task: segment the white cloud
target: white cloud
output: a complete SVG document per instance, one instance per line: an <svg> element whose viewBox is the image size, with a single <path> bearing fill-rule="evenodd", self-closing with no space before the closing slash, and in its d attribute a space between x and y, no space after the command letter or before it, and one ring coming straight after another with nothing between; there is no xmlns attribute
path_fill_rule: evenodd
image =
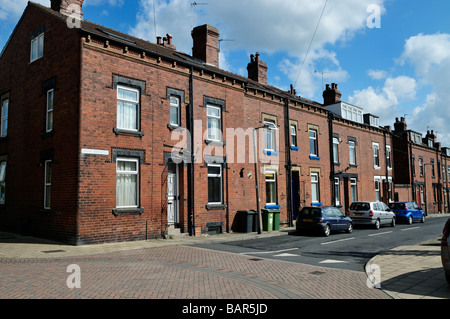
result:
<svg viewBox="0 0 450 319"><path fill-rule="evenodd" d="M394 78L386 78L383 88L374 88L371 86L365 89L359 91L355 91L353 96L349 96L349 102L353 104L364 108L364 112L371 113L380 117L380 122L384 125L388 125L392 120L393 114L398 113L398 106L403 102L413 101L416 97L417 85L416 80L413 78L405 76L401 76Z"/></svg>
<svg viewBox="0 0 450 319"><path fill-rule="evenodd" d="M181 0L156 0L156 35L163 36L167 33L173 33L174 43L180 51L191 53L192 43L190 32L194 26L208 23L218 28L222 38L231 40L222 51L224 55L235 50L272 55L276 53L284 53L288 56L277 65L269 65L269 69L278 67L293 84L297 77L324 5L326 1L294 0L275 1L271 0L210 0L207 5L191 7L191 1ZM329 1L320 24L309 55L299 78L297 91L310 96L320 87L321 79L314 74L317 63L321 61L334 81L347 79L348 75L346 71L341 69L335 53L324 49L326 45L349 40L355 33L367 28L367 9L370 4L378 4L384 12L383 4L384 0L342 0L340 1ZM140 6L136 24L130 32L134 35L155 42L153 0L140 0Z"/></svg>
<svg viewBox="0 0 450 319"><path fill-rule="evenodd" d="M15 20L19 18L22 14L26 7L28 3L28 0L0 0L0 20L4 20L11 19ZM50 0L34 0L34 2L47 6L50 6Z"/></svg>
<svg viewBox="0 0 450 319"><path fill-rule="evenodd" d="M370 70L367 72L370 77L374 80L381 80L386 78L388 74L386 71L380 70Z"/></svg>

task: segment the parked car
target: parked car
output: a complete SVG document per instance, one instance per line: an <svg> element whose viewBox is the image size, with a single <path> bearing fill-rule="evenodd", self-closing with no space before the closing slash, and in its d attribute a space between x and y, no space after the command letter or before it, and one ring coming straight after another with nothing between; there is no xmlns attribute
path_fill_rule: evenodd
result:
<svg viewBox="0 0 450 319"><path fill-rule="evenodd" d="M349 233L353 232L353 223L352 219L348 217L337 208L324 206L325 207L305 207L298 213L296 224L296 230L298 234L304 231L318 231L325 236L329 236L332 231L345 231Z"/></svg>
<svg viewBox="0 0 450 319"><path fill-rule="evenodd" d="M373 225L377 230L382 225L388 224L394 227L396 222L396 216L388 206L382 202L358 201L351 204L349 208L349 216L353 221L355 225Z"/></svg>
<svg viewBox="0 0 450 319"><path fill-rule="evenodd" d="M396 221L401 222L406 222L411 225L414 221L419 221L423 223L425 222L425 212L414 202L395 202L388 205L395 214L396 216Z"/></svg>
<svg viewBox="0 0 450 319"><path fill-rule="evenodd" d="M449 245L450 227L450 217L445 224L443 231L443 235L441 241L441 259L444 270L446 280L450 285L450 249Z"/></svg>

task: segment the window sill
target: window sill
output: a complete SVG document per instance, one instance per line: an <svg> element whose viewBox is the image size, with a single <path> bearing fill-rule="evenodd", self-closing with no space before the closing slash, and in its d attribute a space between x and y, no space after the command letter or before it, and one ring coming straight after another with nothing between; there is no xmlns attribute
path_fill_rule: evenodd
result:
<svg viewBox="0 0 450 319"><path fill-rule="evenodd" d="M264 154L270 156L278 156L279 154L280 153L272 150L264 150Z"/></svg>
<svg viewBox="0 0 450 319"><path fill-rule="evenodd" d="M324 204L320 202L316 202L318 203L311 203L311 206L317 206L315 207L321 206Z"/></svg>
<svg viewBox="0 0 450 319"><path fill-rule="evenodd" d="M145 133L140 131L133 131L121 129L115 128L114 127L113 132L117 135L130 135L142 137L146 134Z"/></svg>
<svg viewBox="0 0 450 319"><path fill-rule="evenodd" d="M220 146L224 146L227 144L223 141L220 141L208 139L205 139L205 143L207 144L211 144Z"/></svg>
<svg viewBox="0 0 450 319"><path fill-rule="evenodd" d="M185 128L181 126L173 124L168 124L167 126L169 130L173 131L178 129L185 130Z"/></svg>
<svg viewBox="0 0 450 319"><path fill-rule="evenodd" d="M299 151L299 147L291 145L290 148L293 152L294 151L298 152Z"/></svg>
<svg viewBox="0 0 450 319"><path fill-rule="evenodd" d="M321 157L313 155L311 155L309 156L310 160L315 160L320 161Z"/></svg>
<svg viewBox="0 0 450 319"><path fill-rule="evenodd" d="M226 208L227 208L227 204L208 204L205 206L207 210L217 210L222 209L222 210Z"/></svg>
<svg viewBox="0 0 450 319"><path fill-rule="evenodd" d="M113 209L112 212L115 216L122 215L140 215L144 212L144 208L116 208L118 209Z"/></svg>
<svg viewBox="0 0 450 319"><path fill-rule="evenodd" d="M281 206L277 204L266 204L265 207L265 209L272 209L270 210L275 209L280 209Z"/></svg>
<svg viewBox="0 0 450 319"><path fill-rule="evenodd" d="M41 134L41 138L46 139L44 138L49 138L53 137L54 133L54 130L49 130L51 131L42 131Z"/></svg>

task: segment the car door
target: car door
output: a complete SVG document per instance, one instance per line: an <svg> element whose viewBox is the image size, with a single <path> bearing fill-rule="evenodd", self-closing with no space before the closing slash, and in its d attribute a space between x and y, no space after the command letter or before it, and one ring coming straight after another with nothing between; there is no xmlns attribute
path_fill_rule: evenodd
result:
<svg viewBox="0 0 450 319"><path fill-rule="evenodd" d="M334 211L335 214L337 219L338 227L339 230L346 230L348 226L348 222L344 213L342 213L339 209L335 208Z"/></svg>
<svg viewBox="0 0 450 319"><path fill-rule="evenodd" d="M324 216L325 214L326 221L330 226L331 230L337 230L338 228L338 224L337 217L335 214L333 209L331 208L327 208L323 210Z"/></svg>

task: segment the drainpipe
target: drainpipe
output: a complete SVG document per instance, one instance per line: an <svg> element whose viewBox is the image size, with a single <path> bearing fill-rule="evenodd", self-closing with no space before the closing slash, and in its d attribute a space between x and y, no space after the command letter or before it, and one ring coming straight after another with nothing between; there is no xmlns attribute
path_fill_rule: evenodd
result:
<svg viewBox="0 0 450 319"><path fill-rule="evenodd" d="M290 138L290 117L289 106L290 100L287 98L285 98L285 139L286 159L287 165L285 166L287 172L286 176L287 196L287 202L288 218L289 226L292 227L293 225L293 221L292 188L292 163L291 159ZM292 87L291 92L293 95Z"/></svg>
<svg viewBox="0 0 450 319"><path fill-rule="evenodd" d="M385 157L385 171L386 187L388 199L387 197L387 202L388 204L390 199L389 184L389 178L388 180L389 175L388 166L387 147L387 140L386 133L387 135L387 130L385 127L383 130L384 141ZM392 154L392 148L391 150L391 156ZM392 164L392 158L391 160L391 166Z"/></svg>
<svg viewBox="0 0 450 319"><path fill-rule="evenodd" d="M331 195L331 200L332 206L336 206L335 189L335 173L333 147L333 125L334 115L331 111L328 114L328 121L329 137L329 141L330 163L330 173Z"/></svg>
<svg viewBox="0 0 450 319"><path fill-rule="evenodd" d="M190 151L190 161L188 164L188 227L190 236L196 236L195 231L194 194L194 179L195 165L194 142L194 125L193 102L194 97L193 90L193 80L194 82L193 73L193 68L191 65L190 69L189 86L189 100L188 113L187 111L189 130L191 139L189 153Z"/></svg>

